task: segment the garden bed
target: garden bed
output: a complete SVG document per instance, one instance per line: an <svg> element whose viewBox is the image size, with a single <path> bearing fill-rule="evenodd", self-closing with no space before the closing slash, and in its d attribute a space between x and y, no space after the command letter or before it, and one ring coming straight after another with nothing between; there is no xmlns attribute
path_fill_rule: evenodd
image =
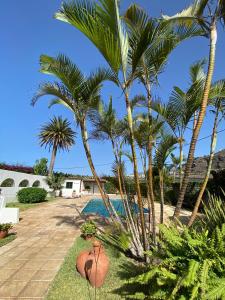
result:
<svg viewBox="0 0 225 300"><path fill-rule="evenodd" d="M48 294L46 300L76 299L83 300L91 299L95 299L95 289L90 286L86 280L82 278L76 270L75 264L77 255L84 249L90 248L91 246L90 242L86 241L79 237L75 242L65 259L64 263L56 276L51 286ZM123 286L124 282L124 274L122 274L121 266L129 265L129 260L123 255L116 252L112 249L107 248L107 253L109 257L110 261L110 270L108 274L104 286L96 290L96 299L108 299L110 300L123 299L125 298L120 296L120 292L116 290L118 290Z"/></svg>
<svg viewBox="0 0 225 300"><path fill-rule="evenodd" d="M6 237L2 239L0 239L0 247L1 247L11 242L16 238L16 234L12 233L13 234L10 234Z"/></svg>

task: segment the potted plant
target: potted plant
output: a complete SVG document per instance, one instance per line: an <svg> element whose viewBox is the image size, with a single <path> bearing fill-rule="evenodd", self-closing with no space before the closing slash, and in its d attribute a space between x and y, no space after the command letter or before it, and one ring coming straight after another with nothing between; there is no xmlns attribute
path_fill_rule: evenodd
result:
<svg viewBox="0 0 225 300"><path fill-rule="evenodd" d="M8 234L8 231L13 228L13 225L10 223L3 223L5 224L0 224L0 239L1 239L5 238Z"/></svg>
<svg viewBox="0 0 225 300"><path fill-rule="evenodd" d="M82 237L86 240L92 239L96 234L97 232L97 228L94 222L90 220L91 221L88 221L83 224L82 225L80 229L81 229Z"/></svg>

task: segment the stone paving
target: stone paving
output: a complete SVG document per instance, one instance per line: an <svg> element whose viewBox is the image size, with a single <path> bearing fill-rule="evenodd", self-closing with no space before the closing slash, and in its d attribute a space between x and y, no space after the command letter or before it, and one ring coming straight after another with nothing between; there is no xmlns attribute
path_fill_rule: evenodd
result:
<svg viewBox="0 0 225 300"><path fill-rule="evenodd" d="M12 242L7 245L0 248L0 300L11 299L44 299L50 284L59 269L68 250L72 245L76 237L80 234L79 229L80 223L76 221L78 218L79 214L75 207L75 202L79 212L91 197L83 197L74 199L58 199L55 201L43 204L37 207L29 209L20 213L21 221L14 229L17 233L17 238Z"/></svg>
<svg viewBox="0 0 225 300"><path fill-rule="evenodd" d="M92 196L85 196L81 198L71 199L62 199L60 198L55 201L43 204L20 213L21 221L14 229L17 233L17 238L12 242L7 245L0 248L0 300L13 299L44 299L50 285L58 271L63 261L65 256L77 237L80 233L79 228L83 221L79 216L79 212ZM173 215L174 207L165 205L165 222L169 217ZM157 219L159 219L160 205L156 202L156 213ZM182 216L188 219L190 212L182 210Z"/></svg>

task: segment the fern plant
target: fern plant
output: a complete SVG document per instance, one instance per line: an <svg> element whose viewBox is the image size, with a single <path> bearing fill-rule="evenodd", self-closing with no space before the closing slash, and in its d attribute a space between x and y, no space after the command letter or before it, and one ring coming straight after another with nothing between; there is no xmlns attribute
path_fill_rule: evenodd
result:
<svg viewBox="0 0 225 300"><path fill-rule="evenodd" d="M164 225L160 225L160 248L156 249L148 253L150 260L149 268L146 272L136 277L129 280L129 284L140 284L140 288L138 293L129 297L137 299L170 299L189 300L200 299L204 300L225 299L225 223L219 228L217 226L211 235L207 230L198 231L192 228L188 228L183 226L181 231L173 225L168 226ZM148 292L142 293L139 291L146 290L146 286Z"/></svg>

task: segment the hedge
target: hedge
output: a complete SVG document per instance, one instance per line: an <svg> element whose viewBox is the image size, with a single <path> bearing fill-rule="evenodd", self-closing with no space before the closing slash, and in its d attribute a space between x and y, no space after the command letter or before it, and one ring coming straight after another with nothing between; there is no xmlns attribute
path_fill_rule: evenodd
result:
<svg viewBox="0 0 225 300"><path fill-rule="evenodd" d="M37 203L42 202L46 200L47 192L45 189L36 187L27 187L29 188L24 188L20 190L17 194L18 200L21 203Z"/></svg>

